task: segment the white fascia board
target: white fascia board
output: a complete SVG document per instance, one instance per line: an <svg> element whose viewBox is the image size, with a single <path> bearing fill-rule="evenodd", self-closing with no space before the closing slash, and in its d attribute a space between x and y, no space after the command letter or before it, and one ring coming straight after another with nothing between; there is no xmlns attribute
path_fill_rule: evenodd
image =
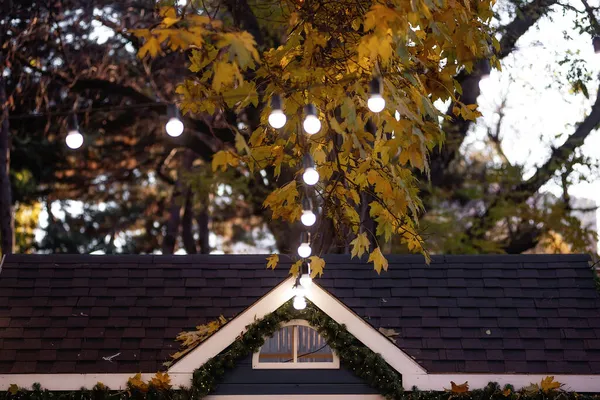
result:
<svg viewBox="0 0 600 400"><path fill-rule="evenodd" d="M340 324L344 324L349 332L375 353L379 354L384 358L386 362L402 375L423 375L427 373L426 370L417 363L409 356L382 334L357 315L336 298L314 283L306 295L306 297L331 318Z"/></svg>
<svg viewBox="0 0 600 400"><path fill-rule="evenodd" d="M586 392L600 393L600 375L563 375L550 373L541 375L537 374L458 374L433 374L423 375L403 376L403 385L405 390L409 390L414 386L423 391L431 390L436 391L442 391L451 387L451 380L457 384L461 384L468 382L470 389L483 388L490 382L496 382L501 386L508 384L513 385L516 390L526 387L534 383L539 384L546 376L554 376L554 380L563 384L563 389L567 391Z"/></svg>
<svg viewBox="0 0 600 400"><path fill-rule="evenodd" d="M403 376L403 382L406 390L410 390L414 385L420 390L442 391L451 387L450 381L460 384L468 381L470 390L483 388L490 382L496 382L502 386L506 384L511 384L518 390L533 383L539 384L546 376L553 375L555 380L563 384L563 389L569 391L596 393L600 393L600 375L514 374L430 374L432 375ZM0 391L7 391L12 383L30 390L33 383L39 383L43 389L60 391L77 390L84 388L90 389L99 382L114 390L125 389L128 380L135 373L122 373L114 374L101 373L97 374L0 374ZM172 385L177 387L191 387L192 373L169 373ZM280 399L283 395L267 396L210 396L206 399L218 400L269 399ZM311 397L305 397L293 395L285 395L286 399L338 400L355 398L347 395L331 395ZM145 381L149 381L155 374L151 373L143 373L141 378ZM356 395L364 399L382 399L377 395Z"/></svg>
<svg viewBox="0 0 600 400"><path fill-rule="evenodd" d="M239 335L246 332L247 326L273 312L293 297L293 286L295 281L291 276L276 287L251 306L228 323L211 336L195 349L176 362L168 369L168 373L191 373L202 365L211 358L217 355L234 342Z"/></svg>
<svg viewBox="0 0 600 400"><path fill-rule="evenodd" d="M30 389L34 383L39 383L43 389L59 391L76 390L83 388L91 389L99 382L100 382L111 389L118 390L126 388L127 382L136 373L101 373L95 374L92 373L88 374L0 374L0 391L8 390L11 384L15 384L20 387ZM190 387L192 376L191 374L169 374L173 387ZM142 373L141 376L143 381L148 381L154 377L155 373Z"/></svg>

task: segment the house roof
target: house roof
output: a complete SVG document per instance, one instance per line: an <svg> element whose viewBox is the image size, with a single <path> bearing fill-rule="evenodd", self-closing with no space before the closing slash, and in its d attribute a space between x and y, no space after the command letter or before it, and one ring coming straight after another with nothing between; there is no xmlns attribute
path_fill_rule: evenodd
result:
<svg viewBox="0 0 600 400"><path fill-rule="evenodd" d="M418 256L389 256L389 271L378 276L366 262L343 256L328 256L324 276L315 281L375 328L381 327L396 330L395 344L431 373L472 373L589 374L600 373L600 296L595 288L588 255L522 255L517 256L438 256L428 266ZM221 316L232 317L246 309L286 278L290 262L284 262L274 271L265 269L265 256L246 255L228 256L99 256L77 255L10 255L4 261L0 275L0 374L156 372L179 346L174 340L178 333Z"/></svg>

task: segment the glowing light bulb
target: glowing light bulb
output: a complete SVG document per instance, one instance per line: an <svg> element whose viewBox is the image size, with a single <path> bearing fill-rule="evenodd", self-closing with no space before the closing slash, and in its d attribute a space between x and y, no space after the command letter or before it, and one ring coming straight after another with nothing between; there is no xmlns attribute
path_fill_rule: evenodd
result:
<svg viewBox="0 0 600 400"><path fill-rule="evenodd" d="M395 112L395 116L394 114L396 120L399 121L401 116L399 111L397 109Z"/></svg>
<svg viewBox="0 0 600 400"><path fill-rule="evenodd" d="M479 81L479 88L481 93L488 92L490 91L492 82L489 74L484 74L486 75L482 75Z"/></svg>
<svg viewBox="0 0 600 400"><path fill-rule="evenodd" d="M182 121L175 117L171 117L165 126L167 134L172 137L177 137L181 135L182 134L184 130L184 126Z"/></svg>
<svg viewBox="0 0 600 400"><path fill-rule="evenodd" d="M386 102L384 98L379 94L372 94L369 98L367 104L369 109L373 112L378 113L382 111L385 107Z"/></svg>
<svg viewBox="0 0 600 400"><path fill-rule="evenodd" d="M305 118L303 122L303 127L306 133L310 135L316 134L320 131L321 127L321 123L317 116L317 112L315 106L310 104L305 107Z"/></svg>
<svg viewBox="0 0 600 400"><path fill-rule="evenodd" d="M311 247L310 247L309 243L303 242L298 248L298 255L303 258L307 258L311 255L312 251Z"/></svg>
<svg viewBox="0 0 600 400"><path fill-rule="evenodd" d="M321 128L321 123L319 119L315 116L313 115L309 115L307 116L306 116L303 122L303 127L306 133L311 135L315 134L319 132Z"/></svg>
<svg viewBox="0 0 600 400"><path fill-rule="evenodd" d="M67 146L72 149L76 149L80 148L83 144L84 140L83 135L77 130L72 130L68 132L68 133L65 140Z"/></svg>
<svg viewBox="0 0 600 400"><path fill-rule="evenodd" d="M301 216L301 221L303 225L308 227L314 225L316 221L316 216L313 211L309 210L304 210Z"/></svg>
<svg viewBox="0 0 600 400"><path fill-rule="evenodd" d="M305 298L302 296L295 296L293 302L293 307L297 310L302 310L306 308L307 304Z"/></svg>
<svg viewBox="0 0 600 400"><path fill-rule="evenodd" d="M301 286L308 290L312 285L312 279L310 275L311 274L305 273L300 277L300 282Z"/></svg>
<svg viewBox="0 0 600 400"><path fill-rule="evenodd" d="M315 168L309 167L310 168L306 168L303 174L303 178L304 182L308 185L314 185L318 182L319 178L319 174Z"/></svg>
<svg viewBox="0 0 600 400"><path fill-rule="evenodd" d="M278 129L282 128L285 124L287 120L287 118L283 111L279 109L276 109L272 110L268 118L268 122L273 128Z"/></svg>

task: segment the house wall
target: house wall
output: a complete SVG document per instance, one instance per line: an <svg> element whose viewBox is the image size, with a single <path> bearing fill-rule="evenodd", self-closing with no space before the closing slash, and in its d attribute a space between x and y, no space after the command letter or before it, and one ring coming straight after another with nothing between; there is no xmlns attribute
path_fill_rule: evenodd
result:
<svg viewBox="0 0 600 400"><path fill-rule="evenodd" d="M321 370L313 369L252 369L252 355L238 363L235 368L226 372L223 380L218 385L213 395L267 395L300 394L375 394L378 392L371 388L342 365L339 369L325 369Z"/></svg>

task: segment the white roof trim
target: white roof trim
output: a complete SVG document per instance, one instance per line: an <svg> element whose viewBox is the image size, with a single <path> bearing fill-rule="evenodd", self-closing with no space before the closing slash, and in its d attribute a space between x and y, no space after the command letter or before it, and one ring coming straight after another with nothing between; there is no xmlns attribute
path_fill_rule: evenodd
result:
<svg viewBox="0 0 600 400"><path fill-rule="evenodd" d="M379 354L384 358L386 362L402 375L422 375L427 373L425 369L416 363L413 359L400 349L387 338L348 308L336 298L324 290L318 284L313 284L311 289L306 297L330 317L340 324L345 324L348 331L374 352Z"/></svg>
<svg viewBox="0 0 600 400"><path fill-rule="evenodd" d="M246 310L231 321L200 345L169 368L168 373L191 373L209 359L217 355L237 339L240 334L245 332L248 325L274 311L293 297L293 286L295 281L291 276ZM380 354L389 364L401 374L416 375L426 374L426 370L420 366L409 356L329 293L316 284L313 284L310 290L306 292L306 297L330 317L340 324L345 324L348 331L373 351Z"/></svg>
<svg viewBox="0 0 600 400"><path fill-rule="evenodd" d="M421 390L430 390L441 391L450 388L450 381L460 384L468 382L471 390L485 387L490 382L497 382L502 386L506 384L512 384L518 390L533 383L540 383L542 379L549 375L554 375L556 381L564 384L563 389L570 391L600 393L600 382L599 375L568 375L550 374L546 375L530 374L430 374L432 375L408 376L403 376L403 382L406 390L410 390L415 385ZM133 373L126 373L108 374L0 374L0 391L6 391L11 384L16 384L20 387L31 388L33 383L40 383L42 388L50 390L77 390L83 387L91 389L97 382L101 382L112 389L124 389L129 378L133 376ZM192 373L173 373L169 372L173 387L187 387L191 385ZM215 396L208 396L207 399L219 400L242 399L251 399L255 397ZM141 378L145 381L149 381L155 374L151 373L143 373ZM269 396L260 396L255 399L270 398ZM286 395L285 398L295 399L295 397ZM273 399L282 397L282 395L276 395ZM312 399L328 398L320 396Z"/></svg>
<svg viewBox="0 0 600 400"><path fill-rule="evenodd" d="M211 358L217 355L234 342L240 334L246 332L246 327L254 322L255 320L260 319L276 310L282 305L293 297L293 289L294 279L290 277L276 287L247 309L230 321L218 331L207 339L199 346L172 365L168 370L169 374L174 373L191 373Z"/></svg>
<svg viewBox="0 0 600 400"><path fill-rule="evenodd" d="M116 390L125 388L129 378L133 377L136 373L100 373L96 374L0 374L0 391L6 391L12 383L20 387L30 389L34 383L39 383L43 389L62 391L71 390L77 390L83 387L90 389L99 382L110 388ZM170 374L171 382L174 387L189 387L191 384L192 374ZM153 373L142 373L141 376L144 381L148 381L156 375Z"/></svg>
<svg viewBox="0 0 600 400"><path fill-rule="evenodd" d="M442 390L450 388L450 381L454 381L457 385L468 381L470 389L484 388L489 382L496 382L501 386L508 384L512 385L518 390L533 383L540 384L541 380L548 376L554 376L554 380L563 384L563 389L568 391L600 393L600 375L564 375L549 373L544 375L536 374L434 374L418 376L403 376L403 385L406 390L410 390L412 386L417 386L419 390Z"/></svg>

